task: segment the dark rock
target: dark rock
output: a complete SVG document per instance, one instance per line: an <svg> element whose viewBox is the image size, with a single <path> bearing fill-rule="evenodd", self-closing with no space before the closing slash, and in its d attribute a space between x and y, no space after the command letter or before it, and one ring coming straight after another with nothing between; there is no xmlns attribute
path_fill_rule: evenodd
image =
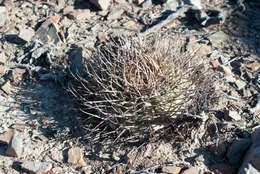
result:
<svg viewBox="0 0 260 174"><path fill-rule="evenodd" d="M226 156L227 156L228 159L231 165L232 164L234 166L238 167L240 165L240 161L241 162L244 155L247 150L252 143L253 142L249 139L242 139L238 140L232 143L232 144L229 148Z"/></svg>
<svg viewBox="0 0 260 174"><path fill-rule="evenodd" d="M238 174L259 174L260 172L260 128L259 128L252 133L252 138L251 138L253 143L250 148L247 152L245 157L243 161L243 163L240 168Z"/></svg>
<svg viewBox="0 0 260 174"><path fill-rule="evenodd" d="M224 163L220 163L222 164L216 164L211 166L210 168L214 173L215 174L235 174L236 172L236 171L231 165Z"/></svg>

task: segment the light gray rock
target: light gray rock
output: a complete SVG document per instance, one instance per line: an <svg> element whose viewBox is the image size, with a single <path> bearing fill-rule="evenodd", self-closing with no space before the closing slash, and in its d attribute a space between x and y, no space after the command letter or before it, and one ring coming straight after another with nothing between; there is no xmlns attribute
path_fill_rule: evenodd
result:
<svg viewBox="0 0 260 174"><path fill-rule="evenodd" d="M109 7L112 1L110 0L90 0L91 3L94 4L94 5L102 10L107 10Z"/></svg>
<svg viewBox="0 0 260 174"><path fill-rule="evenodd" d="M8 148L6 151L6 153L8 156L19 157L22 155L23 150L23 146L21 141L19 137L15 135L14 135L9 143Z"/></svg>
<svg viewBox="0 0 260 174"><path fill-rule="evenodd" d="M163 5L164 10L169 10L176 11L177 8L180 4L178 0L167 0Z"/></svg>
<svg viewBox="0 0 260 174"><path fill-rule="evenodd" d="M27 42L30 42L33 37L35 33L35 31L33 29L29 28L28 29L24 29L20 31L18 37L22 39Z"/></svg>
<svg viewBox="0 0 260 174"><path fill-rule="evenodd" d="M124 11L123 9L113 7L112 9L111 7L111 10L107 17L108 20L114 20L120 18Z"/></svg>
<svg viewBox="0 0 260 174"><path fill-rule="evenodd" d="M228 37L227 36L223 31L218 31L220 32L217 32L208 37L208 38L212 44L214 46L218 44L222 43L226 41Z"/></svg>
<svg viewBox="0 0 260 174"><path fill-rule="evenodd" d="M38 162L30 161L27 161L23 162L21 166L23 170L29 172L31 174L42 173L46 173L51 170L52 166L50 163L46 162Z"/></svg>
<svg viewBox="0 0 260 174"><path fill-rule="evenodd" d="M6 7L2 6L0 6L0 27L4 25L8 17L8 12Z"/></svg>
<svg viewBox="0 0 260 174"><path fill-rule="evenodd" d="M147 9L145 8L150 8L152 5L152 0L145 0L142 4L142 8Z"/></svg>

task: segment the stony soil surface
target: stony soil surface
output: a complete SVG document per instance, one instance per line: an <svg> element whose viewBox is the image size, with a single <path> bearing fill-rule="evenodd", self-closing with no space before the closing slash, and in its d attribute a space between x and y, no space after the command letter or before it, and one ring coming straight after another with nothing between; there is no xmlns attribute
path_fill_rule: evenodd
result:
<svg viewBox="0 0 260 174"><path fill-rule="evenodd" d="M155 173L189 174L206 173L225 174L240 173L260 173L259 132L260 108L259 83L260 61L260 41L259 37L260 25L259 17L260 3L256 0L240 2L230 1L194 1L160 0L156 1L146 0L105 0L0 0L0 87L0 173L12 174L25 173L49 174L68 173L111 173L115 174L128 173L140 173L144 174ZM172 135L172 139L131 145L117 145L113 148L106 142L92 143L93 139L84 134L84 126L73 106L73 101L63 86L67 83L66 68L70 66L71 72L76 72L81 66L81 60L89 57L91 53L100 43L105 42L113 35L145 35L161 31L173 37L183 37L186 41L185 47L186 51L201 57L201 61L205 63L215 75L216 80L214 85L221 97L212 110L205 115L206 119L196 132L191 132L191 138L182 137L182 133ZM177 138L182 142L176 143Z"/></svg>

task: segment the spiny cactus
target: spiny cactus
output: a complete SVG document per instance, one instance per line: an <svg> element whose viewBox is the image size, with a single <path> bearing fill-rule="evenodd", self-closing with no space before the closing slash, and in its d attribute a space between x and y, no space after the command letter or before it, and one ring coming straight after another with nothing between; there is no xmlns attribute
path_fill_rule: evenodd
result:
<svg viewBox="0 0 260 174"><path fill-rule="evenodd" d="M172 124L174 119L184 117L186 113L193 114L197 114L207 108L210 100L210 92L212 88L208 82L209 78L205 73L204 65L199 65L198 57L188 54L183 51L184 40L177 38L163 37L158 35L154 35L149 37L118 37L105 44L100 46L91 57L83 62L85 68L84 73L75 75L70 87L70 91L78 102L80 109L87 118L96 118L100 124L106 124L111 130L119 135L128 132L128 135L138 134L143 135L148 135L151 133L155 133L158 129ZM206 88L210 89L205 92Z"/></svg>

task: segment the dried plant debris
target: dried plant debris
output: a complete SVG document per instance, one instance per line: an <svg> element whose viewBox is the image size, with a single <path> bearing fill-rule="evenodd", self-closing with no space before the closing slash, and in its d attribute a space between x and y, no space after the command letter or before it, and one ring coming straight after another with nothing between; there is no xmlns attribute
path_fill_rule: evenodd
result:
<svg viewBox="0 0 260 174"><path fill-rule="evenodd" d="M198 59L195 55L187 54L182 51L184 41L177 37L165 37L157 35L147 37L118 37L111 39L111 41L99 47L95 53L88 59L83 62L85 71L81 74L74 74L74 78L70 84L70 91L73 95L78 103L78 107L84 114L85 120L95 120L95 129L90 130L96 133L106 129L104 136L110 131L115 136L116 140L120 140L120 137L127 137L129 141L135 141L144 138L153 138L159 131L185 120L190 120L202 119L198 115L203 111L207 111L212 103L215 96L214 89L212 86L212 76L202 64L198 64Z"/></svg>

